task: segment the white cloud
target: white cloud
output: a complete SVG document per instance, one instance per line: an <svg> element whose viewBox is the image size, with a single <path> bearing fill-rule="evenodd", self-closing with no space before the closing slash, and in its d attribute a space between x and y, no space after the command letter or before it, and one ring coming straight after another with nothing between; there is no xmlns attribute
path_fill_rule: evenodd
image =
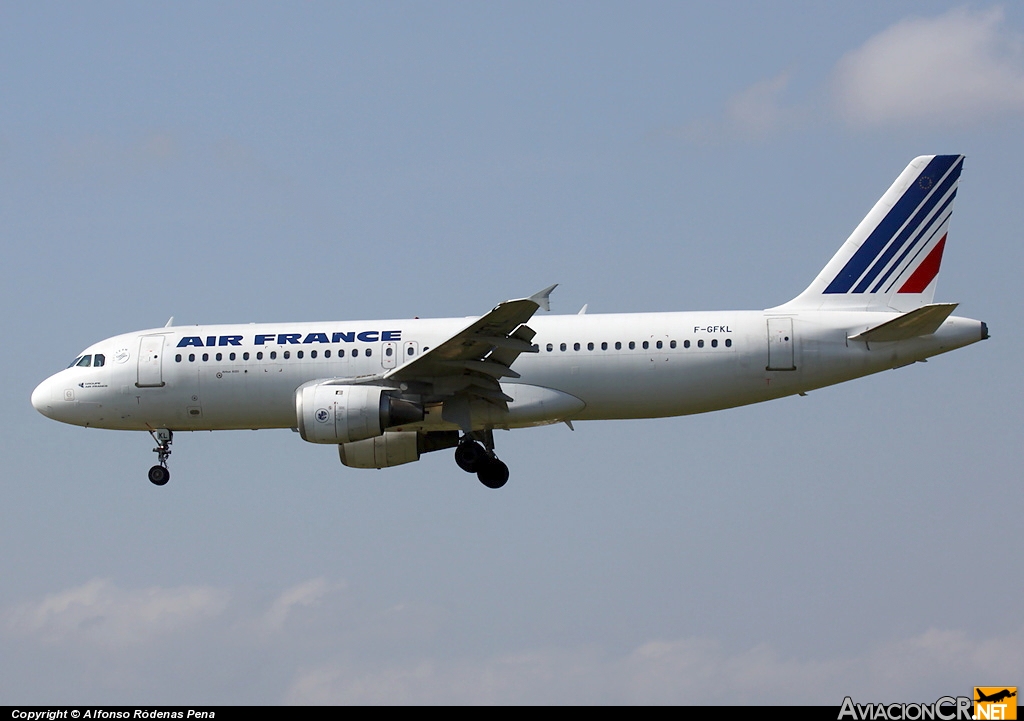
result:
<svg viewBox="0 0 1024 721"><path fill-rule="evenodd" d="M322 576L291 587L278 596L262 618L262 626L265 631L276 631L282 628L290 615L298 608L319 606L332 587Z"/></svg>
<svg viewBox="0 0 1024 721"><path fill-rule="evenodd" d="M121 589L107 580L95 579L81 586L45 596L42 600L19 605L5 614L6 627L11 634L35 637L47 643L80 642L109 647L127 646L147 642L156 637L172 633L218 615L227 607L228 592L208 587L183 586L176 588Z"/></svg>
<svg viewBox="0 0 1024 721"><path fill-rule="evenodd" d="M931 630L912 638L882 645L862 655L822 660L785 659L765 644L737 653L728 653L717 641L701 639L649 642L618 658L593 648L571 650L552 649L482 660L440 661L428 660L373 669L351 662L328 664L298 672L284 701L299 704L421 704L444 703L482 704L543 703L669 704L747 704L804 703L838 705L846 694L862 702L927 701L944 694L962 694L987 679L1019 678L1024 672L1024 628L1003 636L977 641L958 631Z"/></svg>
<svg viewBox="0 0 1024 721"><path fill-rule="evenodd" d="M934 18L912 18L901 21L874 36L839 61L834 73L835 104L840 116L855 125L873 125L923 123L931 125L965 124L1009 112L1024 111L1024 43L1020 34L1005 27L1001 8L975 13L961 7Z"/></svg>

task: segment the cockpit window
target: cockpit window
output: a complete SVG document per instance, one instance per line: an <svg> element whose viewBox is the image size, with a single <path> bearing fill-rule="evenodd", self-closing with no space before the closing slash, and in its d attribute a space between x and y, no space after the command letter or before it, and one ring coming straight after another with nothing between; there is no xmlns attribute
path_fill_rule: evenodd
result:
<svg viewBox="0 0 1024 721"><path fill-rule="evenodd" d="M93 367L100 367L104 366L105 362L105 356L102 354L95 354L94 357Z"/></svg>
<svg viewBox="0 0 1024 721"><path fill-rule="evenodd" d="M75 365L79 367L91 367L92 355L84 355L80 359Z"/></svg>
<svg viewBox="0 0 1024 721"><path fill-rule="evenodd" d="M76 366L82 358L82 356L78 356L66 367L69 368Z"/></svg>

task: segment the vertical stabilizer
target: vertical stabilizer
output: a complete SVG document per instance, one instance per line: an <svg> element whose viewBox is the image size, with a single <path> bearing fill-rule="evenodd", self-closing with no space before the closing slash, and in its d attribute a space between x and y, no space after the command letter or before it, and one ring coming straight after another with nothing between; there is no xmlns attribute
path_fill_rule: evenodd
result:
<svg viewBox="0 0 1024 721"><path fill-rule="evenodd" d="M908 311L932 303L954 200L963 163L964 155L934 155L915 158L900 175L807 289L782 308Z"/></svg>

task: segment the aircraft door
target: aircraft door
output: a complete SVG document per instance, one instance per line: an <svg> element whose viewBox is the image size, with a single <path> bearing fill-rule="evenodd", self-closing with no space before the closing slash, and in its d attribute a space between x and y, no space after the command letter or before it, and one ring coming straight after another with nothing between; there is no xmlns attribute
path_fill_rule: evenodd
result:
<svg viewBox="0 0 1024 721"><path fill-rule="evenodd" d="M394 342L383 342L381 350L381 358L382 366L386 369L396 368L398 358L398 345Z"/></svg>
<svg viewBox="0 0 1024 721"><path fill-rule="evenodd" d="M141 336L138 358L137 381L136 386L141 387L160 387L165 386L162 377L162 365L163 347L165 339L163 335Z"/></svg>
<svg viewBox="0 0 1024 721"><path fill-rule="evenodd" d="M768 334L768 364L765 370L786 371L796 370L794 359L794 339L792 318L788 317L767 318Z"/></svg>
<svg viewBox="0 0 1024 721"><path fill-rule="evenodd" d="M405 363L412 361L417 356L419 351L418 346L418 342L414 341L406 341L403 346L403 350L400 362Z"/></svg>

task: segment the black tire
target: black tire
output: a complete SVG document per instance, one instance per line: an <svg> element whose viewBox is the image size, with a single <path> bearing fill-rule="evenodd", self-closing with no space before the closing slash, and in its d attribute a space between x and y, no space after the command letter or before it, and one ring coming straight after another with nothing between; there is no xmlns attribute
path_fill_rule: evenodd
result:
<svg viewBox="0 0 1024 721"><path fill-rule="evenodd" d="M151 483L158 486L163 486L169 481L170 477L169 470L165 467L160 465L156 465L151 467L148 473L148 477Z"/></svg>
<svg viewBox="0 0 1024 721"><path fill-rule="evenodd" d="M509 470L506 464L496 458L492 458L480 466L477 472L478 478L487 488L496 489L503 487L509 479Z"/></svg>
<svg viewBox="0 0 1024 721"><path fill-rule="evenodd" d="M477 472L481 465L487 458L486 450L476 441L464 441L457 446L455 453L455 460L458 466L463 470L469 473Z"/></svg>

